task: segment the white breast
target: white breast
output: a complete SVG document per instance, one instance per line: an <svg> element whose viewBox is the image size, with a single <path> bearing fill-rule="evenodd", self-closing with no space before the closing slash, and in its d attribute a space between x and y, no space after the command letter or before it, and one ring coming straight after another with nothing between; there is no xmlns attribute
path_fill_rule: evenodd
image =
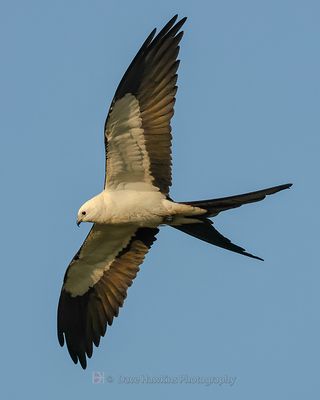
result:
<svg viewBox="0 0 320 400"><path fill-rule="evenodd" d="M115 190L117 191L110 191L106 190L104 193L105 204L108 220L109 218L110 223L134 223L140 226L145 226L152 227L157 226L162 223L163 217L167 215L167 210L163 204L163 200L165 197L161 192L157 191Z"/></svg>

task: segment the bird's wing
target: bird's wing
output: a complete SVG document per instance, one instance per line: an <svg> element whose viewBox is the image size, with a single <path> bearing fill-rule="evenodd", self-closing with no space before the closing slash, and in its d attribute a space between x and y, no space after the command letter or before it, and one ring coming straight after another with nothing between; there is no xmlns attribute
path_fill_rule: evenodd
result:
<svg viewBox="0 0 320 400"><path fill-rule="evenodd" d="M179 43L184 33L179 31L186 19L186 17L176 22L178 16L174 16L154 38L156 29L151 33L143 44L124 75L117 89L111 105L105 125L106 171L105 186L114 189L134 188L138 190L153 185L163 193L168 194L171 183L171 130L170 121L174 111L177 78Z"/></svg>
<svg viewBox="0 0 320 400"><path fill-rule="evenodd" d="M66 272L58 306L58 337L61 347L66 342L70 356L75 363L79 361L82 367L86 369L86 356L91 357L93 349L93 342L97 347L100 341L100 337L105 335L107 325L111 325L114 317L118 316L119 309L123 304L128 289L136 275L145 256L155 239L158 229L103 225L95 224L91 230L81 248L71 262Z"/></svg>

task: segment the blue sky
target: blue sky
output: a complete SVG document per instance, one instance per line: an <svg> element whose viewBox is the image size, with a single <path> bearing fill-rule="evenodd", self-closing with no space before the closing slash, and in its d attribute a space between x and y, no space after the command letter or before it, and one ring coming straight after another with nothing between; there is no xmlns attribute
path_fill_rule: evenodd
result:
<svg viewBox="0 0 320 400"><path fill-rule="evenodd" d="M319 397L319 262L317 257L319 216L319 103L320 97L319 2L310 0L228 1L101 1L2 1L0 17L1 65L0 70L2 226L1 353L2 399L34 398L120 399L125 397L162 399L166 396L230 399L315 398ZM155 27L161 28L176 12L188 16L180 56L179 88L173 125L173 154L174 160L172 196L179 201L226 196L288 182L294 182L293 188L257 203L219 215L215 223L217 228L236 243L265 259L263 263L210 246L168 228L163 229L128 294L125 306L95 353L86 371L73 364L65 349L59 347L56 337L56 308L65 268L87 233L89 226L75 227L76 212L83 202L101 190L104 175L103 125L108 107L121 76L148 33ZM196 378L236 378L234 385L189 383ZM179 383L146 383L147 379L161 379L177 379ZM91 383L95 371L105 378L105 383ZM128 377L141 383L122 383Z"/></svg>

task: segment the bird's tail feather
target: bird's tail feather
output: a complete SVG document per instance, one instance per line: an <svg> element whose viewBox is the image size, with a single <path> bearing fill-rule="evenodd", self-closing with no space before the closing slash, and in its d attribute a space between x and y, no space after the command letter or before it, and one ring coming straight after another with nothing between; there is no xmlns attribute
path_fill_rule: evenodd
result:
<svg viewBox="0 0 320 400"><path fill-rule="evenodd" d="M263 261L263 259L249 253L245 251L245 249L232 243L232 242L221 234L213 227L212 222L208 218L204 218L202 222L198 223L194 223L181 225L177 226L172 226L175 228L190 235L206 242L217 246L240 254Z"/></svg>
<svg viewBox="0 0 320 400"><path fill-rule="evenodd" d="M180 225L171 225L175 228L197 238L206 242L231 251L256 259L263 260L262 258L253 255L245 251L245 249L234 244L215 229L208 217L213 217L223 211L241 206L242 205L263 200L268 195L270 195L291 187L293 185L289 183L244 194L233 196L215 199L186 202L182 203L201 208L207 211L206 213L198 217L200 223L188 223Z"/></svg>
<svg viewBox="0 0 320 400"><path fill-rule="evenodd" d="M182 203L205 209L208 212L203 216L208 217L214 217L222 211L238 207L242 205L263 200L267 195L270 195L291 187L293 185L291 183L264 189L258 191L227 197L215 199L205 200L186 202L182 202Z"/></svg>

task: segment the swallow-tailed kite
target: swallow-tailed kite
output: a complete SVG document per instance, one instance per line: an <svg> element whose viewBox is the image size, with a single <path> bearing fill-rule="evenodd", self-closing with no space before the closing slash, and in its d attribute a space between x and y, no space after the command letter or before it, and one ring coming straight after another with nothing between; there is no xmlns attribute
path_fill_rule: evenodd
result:
<svg viewBox="0 0 320 400"><path fill-rule="evenodd" d="M58 307L58 338L61 346L66 345L73 361L86 369L86 357L92 357L93 345L98 346L108 327L117 316L127 294L127 290L136 276L140 265L155 239L161 225L168 225L209 243L249 257L260 259L234 244L215 229L210 218L223 211L263 199L267 196L288 188L292 185L286 184L249 193L217 199L199 201L175 202L168 196L171 183L171 130L170 121L174 112L177 79L179 44L183 35L180 30L187 18L178 21L175 15L156 36L154 29L145 41L122 78L111 104L105 125L104 133L106 157L106 170L104 190L80 207L77 217L77 223L92 222L92 227L82 246L72 260L65 274Z"/></svg>

